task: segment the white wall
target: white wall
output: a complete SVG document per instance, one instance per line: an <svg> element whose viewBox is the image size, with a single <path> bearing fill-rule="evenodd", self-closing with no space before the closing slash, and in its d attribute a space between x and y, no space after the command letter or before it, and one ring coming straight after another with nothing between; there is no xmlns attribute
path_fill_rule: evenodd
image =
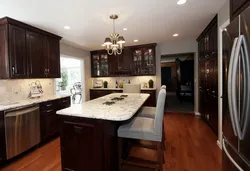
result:
<svg viewBox="0 0 250 171"><path fill-rule="evenodd" d="M89 89L91 86L91 67L90 56L90 52L82 49L73 47L64 43L60 43L60 54L62 55L69 56L73 57L80 58L84 59L84 80L85 86L84 84L85 94L85 101L89 100Z"/></svg>
<svg viewBox="0 0 250 171"><path fill-rule="evenodd" d="M219 98L222 96L223 88L223 78L222 70L223 65L222 46L222 30L229 24L230 12L229 8L230 10L229 0L227 0L218 13L218 47L219 51L218 58L218 93L219 91L218 98L219 96L218 101L218 139L217 143L221 149L222 145L222 115L223 109L222 98Z"/></svg>
<svg viewBox="0 0 250 171"><path fill-rule="evenodd" d="M161 83L161 55L175 54L182 53L189 53L191 52L195 53L195 57L194 59L195 63L194 67L195 79L195 103L194 109L197 114L198 112L198 102L199 104L198 97L198 44L196 40L183 40L181 41L172 41L167 43L159 44L157 45L156 50L156 79L157 91L161 90L160 89Z"/></svg>

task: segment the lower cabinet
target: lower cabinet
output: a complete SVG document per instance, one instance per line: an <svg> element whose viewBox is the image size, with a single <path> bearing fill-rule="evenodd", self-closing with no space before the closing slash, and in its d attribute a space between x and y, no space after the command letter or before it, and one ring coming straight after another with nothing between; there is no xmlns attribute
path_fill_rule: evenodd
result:
<svg viewBox="0 0 250 171"><path fill-rule="evenodd" d="M200 90L199 93L199 111L202 117L208 124L216 135L217 137L218 133L218 97L208 93L207 91Z"/></svg>
<svg viewBox="0 0 250 171"><path fill-rule="evenodd" d="M102 132L101 132L98 124L92 124L91 122L85 123L80 123L68 121L63 121L62 125L61 142L62 170L67 171L93 171L102 170L103 163L102 162L102 149L103 151L102 142Z"/></svg>
<svg viewBox="0 0 250 171"><path fill-rule="evenodd" d="M41 141L43 142L49 140L59 134L60 130L60 118L57 114L56 116L56 111L66 108L70 106L70 97L66 97L66 98L59 99L51 101L41 103L40 106L40 116L41 134Z"/></svg>
<svg viewBox="0 0 250 171"><path fill-rule="evenodd" d="M114 93L122 93L122 90L108 90L110 89L104 90L97 90L91 89L90 92L90 100L92 100L109 94ZM141 90L141 93L145 93L150 94L150 96L146 102L145 101L144 106L147 106L156 107L156 90Z"/></svg>
<svg viewBox="0 0 250 171"><path fill-rule="evenodd" d="M5 140L5 133L4 118L4 112L1 112L0 110L0 165L3 164L6 159L6 155Z"/></svg>

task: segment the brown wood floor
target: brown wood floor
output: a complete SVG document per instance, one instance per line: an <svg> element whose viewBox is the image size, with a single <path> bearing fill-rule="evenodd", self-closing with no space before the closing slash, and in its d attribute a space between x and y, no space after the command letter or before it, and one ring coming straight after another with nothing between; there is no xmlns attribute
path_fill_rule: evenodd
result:
<svg viewBox="0 0 250 171"><path fill-rule="evenodd" d="M221 153L220 149L216 146L217 137L213 133L209 127L201 120L190 114L176 114L172 113L170 114L166 114L164 120L164 124L167 142L167 148L165 154L165 161L164 170L167 171L221 171ZM59 138L30 153L26 156L21 158L2 169L2 171L61 171L60 152L60 140ZM155 152L152 150L137 148L133 148L130 155L146 158L154 161L155 156ZM136 168L129 166L125 166L123 171L150 171L149 169L141 168Z"/></svg>

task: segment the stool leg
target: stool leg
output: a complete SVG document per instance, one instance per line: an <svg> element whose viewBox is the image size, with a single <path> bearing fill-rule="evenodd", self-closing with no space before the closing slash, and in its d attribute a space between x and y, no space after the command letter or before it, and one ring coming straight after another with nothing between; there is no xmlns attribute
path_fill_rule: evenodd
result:
<svg viewBox="0 0 250 171"><path fill-rule="evenodd" d="M163 171L163 161L164 155L163 157L163 152L161 144L161 142L157 142L157 158L159 166L159 171Z"/></svg>
<svg viewBox="0 0 250 171"><path fill-rule="evenodd" d="M122 158L123 154L123 139L119 137L118 138L118 151L119 155L118 153L119 157L118 155L119 159L119 171L121 170L123 162L123 156Z"/></svg>

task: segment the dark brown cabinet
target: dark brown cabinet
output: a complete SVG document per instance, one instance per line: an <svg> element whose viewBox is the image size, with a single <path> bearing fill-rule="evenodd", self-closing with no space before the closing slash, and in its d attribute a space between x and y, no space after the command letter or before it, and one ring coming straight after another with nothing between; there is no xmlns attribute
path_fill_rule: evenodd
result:
<svg viewBox="0 0 250 171"><path fill-rule="evenodd" d="M218 32L217 21L217 15L210 23L197 40L198 41L199 63L199 111L203 118L209 125L217 136L218 130L218 37L217 30Z"/></svg>
<svg viewBox="0 0 250 171"><path fill-rule="evenodd" d="M104 77L109 75L109 67L110 65L108 63L108 59L109 61L107 53L104 51L94 51L96 52L91 52L91 56L92 56L91 60L92 72L92 77Z"/></svg>
<svg viewBox="0 0 250 171"><path fill-rule="evenodd" d="M248 7L250 6L250 0L230 0L230 12L231 20L233 20L235 18Z"/></svg>
<svg viewBox="0 0 250 171"><path fill-rule="evenodd" d="M4 163L6 159L6 155L5 140L5 132L4 117L4 112L2 111L0 111L0 165Z"/></svg>
<svg viewBox="0 0 250 171"><path fill-rule="evenodd" d="M92 170L92 171L103 170L102 150L103 150L102 136L102 132L100 131L99 124L93 124L90 122L84 123L86 122L78 122L64 121L62 124L61 142L62 170L73 170L77 171Z"/></svg>
<svg viewBox="0 0 250 171"><path fill-rule="evenodd" d="M27 77L27 63L26 46L25 48L26 40L26 33L24 29L17 27L13 25L9 25L9 39L11 40L9 43L9 50L10 48L9 54L9 58L11 73L10 71L11 77L12 78L23 78Z"/></svg>
<svg viewBox="0 0 250 171"><path fill-rule="evenodd" d="M27 45L27 53L29 69L29 77L32 78L42 78L46 77L46 67L47 69L46 61L47 63L46 57L47 57L45 53L46 47L46 37L40 34L33 32L27 31L26 35Z"/></svg>
<svg viewBox="0 0 250 171"><path fill-rule="evenodd" d="M58 38L47 37L47 56L48 54L47 59L47 77L52 78L59 78L61 77L60 66L60 40L56 39Z"/></svg>
<svg viewBox="0 0 250 171"><path fill-rule="evenodd" d="M60 44L59 44L61 37L47 32L26 24L7 17L0 19L0 79L30 78L56 78L60 77Z"/></svg>
<svg viewBox="0 0 250 171"><path fill-rule="evenodd" d="M92 77L118 76L135 76L150 75L154 75L156 74L155 53L155 48L156 44L149 44L147 45L142 45L136 46L126 47L123 49L123 53L119 55L107 55L107 52L103 50L97 51L92 51L91 54L91 63ZM102 55L106 57L104 59L103 61L101 57Z"/></svg>
<svg viewBox="0 0 250 171"><path fill-rule="evenodd" d="M66 98L59 99L41 103L40 106L40 117L41 135L41 141L44 142L51 139L52 138L59 134L60 130L60 118L57 114L56 116L56 111L69 107L71 102L70 99L70 97L66 97Z"/></svg>

